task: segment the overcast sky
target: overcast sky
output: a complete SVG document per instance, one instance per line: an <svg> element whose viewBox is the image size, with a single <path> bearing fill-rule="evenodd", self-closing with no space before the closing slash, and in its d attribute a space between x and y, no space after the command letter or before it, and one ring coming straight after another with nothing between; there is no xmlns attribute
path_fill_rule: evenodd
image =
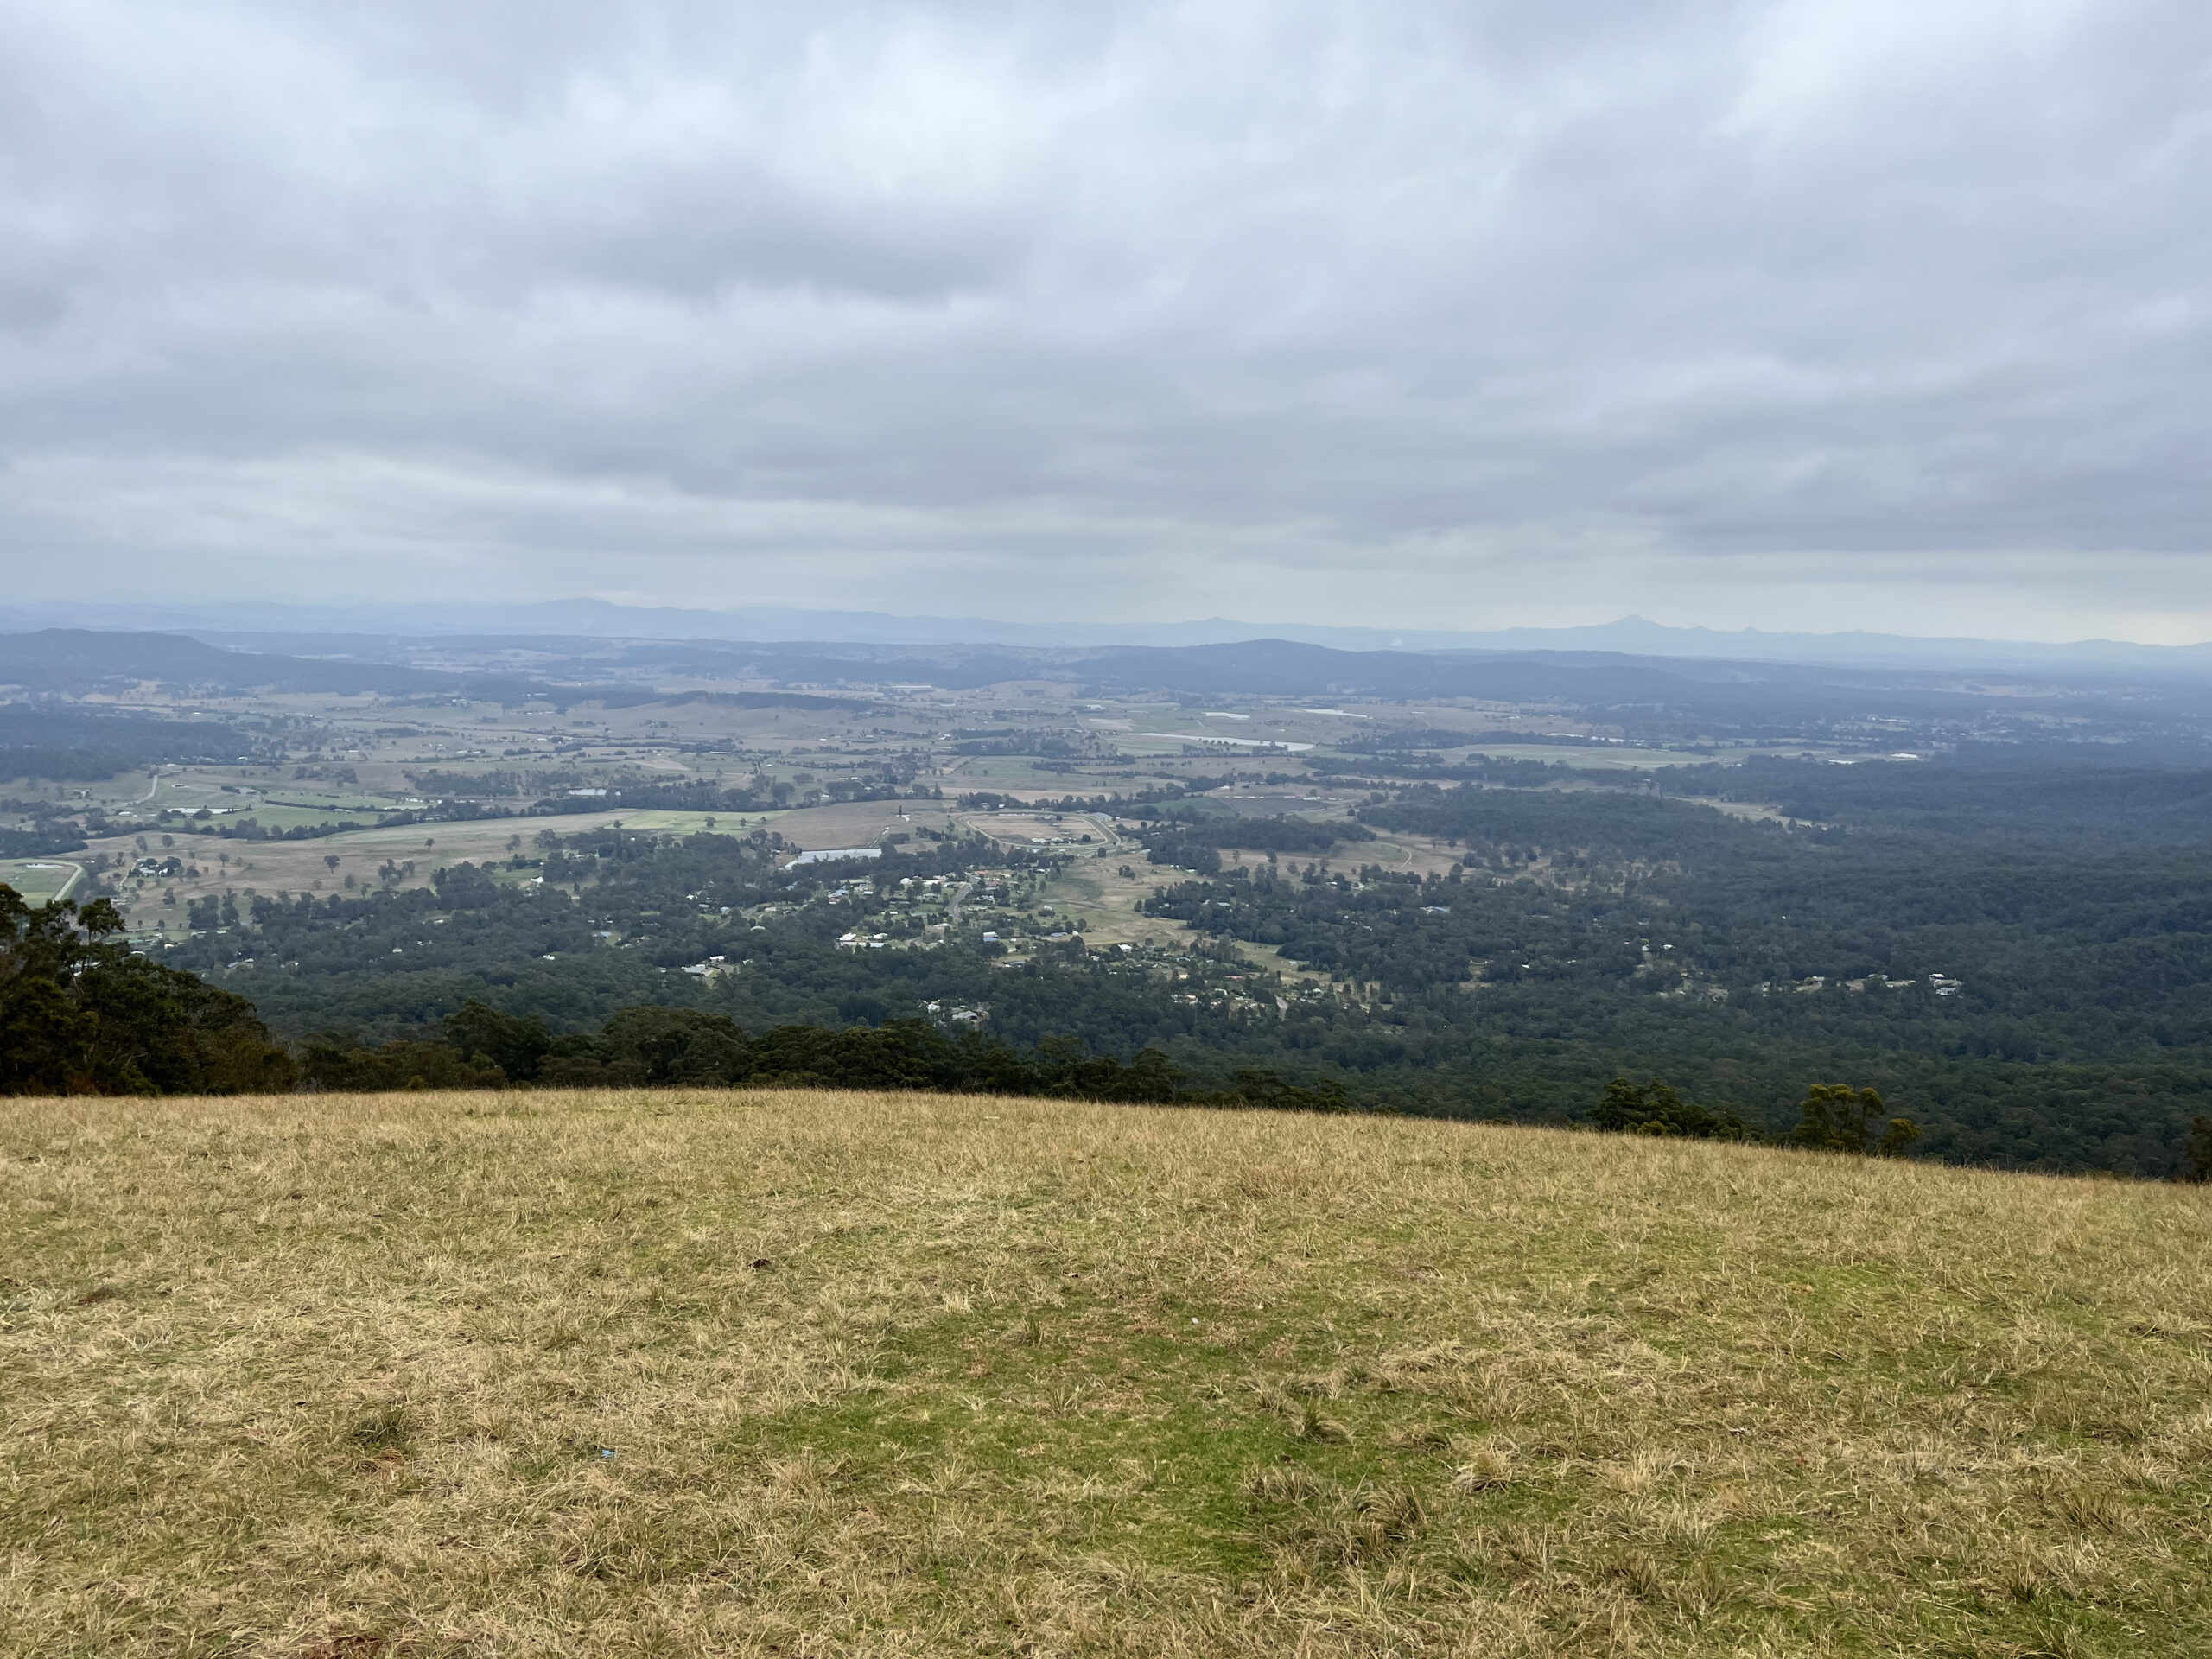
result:
<svg viewBox="0 0 2212 1659"><path fill-rule="evenodd" d="M623 4L620 0L129 3L0 0L0 552L11 598L601 598L1126 621L1208 616L1434 626L1600 621L1632 609L1675 624L2182 641L2212 638L2212 9L2199 0L1502 1L1493 4Z"/></svg>

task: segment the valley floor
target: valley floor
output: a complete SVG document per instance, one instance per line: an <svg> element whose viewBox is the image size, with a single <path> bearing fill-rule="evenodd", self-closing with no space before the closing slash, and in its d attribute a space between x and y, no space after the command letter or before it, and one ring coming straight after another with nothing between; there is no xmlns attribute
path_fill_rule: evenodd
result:
<svg viewBox="0 0 2212 1659"><path fill-rule="evenodd" d="M2174 1654L2212 1652L2212 1193L1472 1124L906 1096L681 1092L0 1103L0 1652L50 1655L816 1654Z"/></svg>

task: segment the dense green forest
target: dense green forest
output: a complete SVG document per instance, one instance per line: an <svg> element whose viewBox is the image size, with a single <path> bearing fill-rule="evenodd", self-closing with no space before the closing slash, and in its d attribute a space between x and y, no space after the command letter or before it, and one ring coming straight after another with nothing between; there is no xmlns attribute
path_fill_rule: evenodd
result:
<svg viewBox="0 0 2212 1659"><path fill-rule="evenodd" d="M29 906L13 888L0 884L0 1094L251 1092L287 1088L295 1081L295 1063L270 1038L250 1002L185 971L149 960L120 944L123 919L107 900Z"/></svg>
<svg viewBox="0 0 2212 1659"><path fill-rule="evenodd" d="M1753 757L1737 765L1683 767L1664 774L1634 774L1650 787L1695 797L1777 804L1783 815L1862 834L1926 836L1989 842L2028 842L2112 850L2165 845L2203 846L2212 833L2212 773L2199 765L2186 767L2113 765L2058 750L2024 756L2017 752L1968 746L1961 752L1910 764L1840 764L1797 759Z"/></svg>
<svg viewBox="0 0 2212 1659"><path fill-rule="evenodd" d="M126 712L98 711L48 702L0 702L0 778L42 778L66 781L101 779L157 763L179 763L233 759L255 753L264 741L232 722L209 720L173 719Z"/></svg>

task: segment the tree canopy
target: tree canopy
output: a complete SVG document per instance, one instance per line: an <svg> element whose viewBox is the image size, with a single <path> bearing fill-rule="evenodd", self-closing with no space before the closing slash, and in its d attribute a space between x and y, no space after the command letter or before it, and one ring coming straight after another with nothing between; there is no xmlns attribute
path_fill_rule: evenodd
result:
<svg viewBox="0 0 2212 1659"><path fill-rule="evenodd" d="M81 906L59 899L33 908L15 888L0 883L0 1092L13 1094L240 1093L287 1088L294 1079L293 1061L272 1039L250 1002L188 973L148 960L117 941L124 922L105 899Z"/></svg>

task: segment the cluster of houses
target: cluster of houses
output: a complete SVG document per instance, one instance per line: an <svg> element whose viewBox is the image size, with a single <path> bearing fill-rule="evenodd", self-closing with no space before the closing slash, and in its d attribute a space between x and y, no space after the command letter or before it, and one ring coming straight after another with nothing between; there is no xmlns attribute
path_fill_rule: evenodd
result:
<svg viewBox="0 0 2212 1659"><path fill-rule="evenodd" d="M1923 982L1917 978L1894 978L1882 973L1859 978L1835 981L1825 976L1813 976L1796 982L1789 988L1796 994L1813 995L1834 986L1849 993L1860 994L1871 990L1902 991ZM1954 996L1962 991L1962 981L1941 973L1931 973L1926 976L1926 982L1938 996ZM1762 993L1769 993L1774 988L1770 982L1763 982L1758 988Z"/></svg>

